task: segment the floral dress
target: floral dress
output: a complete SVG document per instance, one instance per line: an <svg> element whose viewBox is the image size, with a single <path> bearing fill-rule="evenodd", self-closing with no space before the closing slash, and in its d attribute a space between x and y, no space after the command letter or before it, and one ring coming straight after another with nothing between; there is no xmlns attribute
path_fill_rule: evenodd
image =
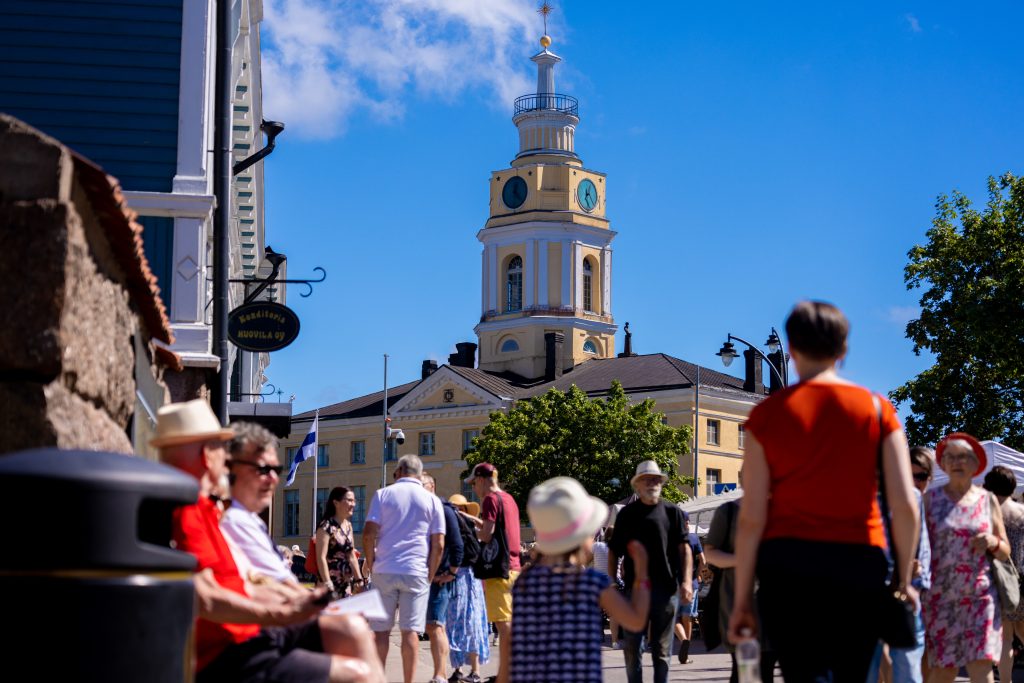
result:
<svg viewBox="0 0 1024 683"><path fill-rule="evenodd" d="M489 628L482 582L476 579L471 567L465 566L460 568L455 580L456 586L449 603L446 626L450 647L450 659L453 667L458 668L469 662L468 655L476 652L481 664L490 660L490 651L488 638Z"/></svg>
<svg viewBox="0 0 1024 683"><path fill-rule="evenodd" d="M348 560L348 556L354 549L353 538L334 517L329 517L320 524L319 529L324 530L328 537L327 561L329 576L335 587L335 591L340 595L348 595L352 592L350 583L353 577L352 569Z"/></svg>
<svg viewBox="0 0 1024 683"><path fill-rule="evenodd" d="M977 660L999 661L1002 643L1001 626L996 589L991 577L988 555L971 550L970 541L977 533L992 533L991 505L988 493L974 485L958 502L952 501L941 486L929 492L928 529L931 545L931 564L932 586L924 595L922 602L927 648L931 666L945 668L958 667Z"/></svg>

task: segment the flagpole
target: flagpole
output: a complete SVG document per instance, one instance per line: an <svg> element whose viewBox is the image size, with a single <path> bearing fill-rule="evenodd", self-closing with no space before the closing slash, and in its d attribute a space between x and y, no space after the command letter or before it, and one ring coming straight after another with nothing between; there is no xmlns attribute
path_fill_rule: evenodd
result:
<svg viewBox="0 0 1024 683"><path fill-rule="evenodd" d="M314 472L311 509L312 513L312 517L311 536L316 534L317 518L317 509L316 500L318 481L318 445L319 429L318 420L319 410L316 409L314 421L315 426L313 450L314 468Z"/></svg>

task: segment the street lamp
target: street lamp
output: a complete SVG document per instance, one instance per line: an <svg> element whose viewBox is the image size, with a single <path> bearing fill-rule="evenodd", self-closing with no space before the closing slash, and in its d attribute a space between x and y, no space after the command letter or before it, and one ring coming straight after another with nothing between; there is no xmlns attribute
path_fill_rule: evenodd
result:
<svg viewBox="0 0 1024 683"><path fill-rule="evenodd" d="M788 367L783 353L780 359L780 367L776 367L772 360L754 344L731 333L727 335L727 340L716 355L720 356L725 367L730 366L733 360L739 356L732 341L737 341L743 343L757 355L766 362L783 387L788 386ZM773 326L770 336L765 344L772 355L781 354L782 344L778 334Z"/></svg>

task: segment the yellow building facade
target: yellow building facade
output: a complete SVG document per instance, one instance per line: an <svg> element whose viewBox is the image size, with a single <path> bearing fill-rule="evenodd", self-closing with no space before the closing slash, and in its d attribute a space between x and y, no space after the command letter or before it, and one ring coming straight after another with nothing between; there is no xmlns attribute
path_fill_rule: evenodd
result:
<svg viewBox="0 0 1024 683"><path fill-rule="evenodd" d="M385 444L383 391L318 409L318 464L303 462L292 485L281 487L275 497L269 526L277 544L307 546L315 514L333 486L353 489L358 503L353 526L360 532L371 497L378 487L391 481L392 460L405 453L419 454L443 497L456 493L472 495L461 479L467 466L463 456L488 422L491 411L508 411L520 400L573 385L598 398L618 379L633 401L653 399L669 426L694 426L699 484L694 493L707 496L719 484L737 483L743 455L743 423L753 406L766 395L759 376L740 379L663 354L634 355L627 332L624 353L616 354L616 326L612 313L612 242L615 236L606 213L608 177L585 167L573 146L580 113L575 98L554 93L554 67L561 59L549 50L550 39L532 59L538 66L537 92L516 99L513 120L519 132L519 151L509 167L492 172L489 182L489 216L476 238L481 242L481 315L474 329L479 344L462 343L444 366L426 360L419 380L388 389L386 413L392 428L403 430L406 442ZM315 410L293 417L292 436L282 443L281 460L287 467L314 420ZM680 473L694 473L694 451L679 457Z"/></svg>

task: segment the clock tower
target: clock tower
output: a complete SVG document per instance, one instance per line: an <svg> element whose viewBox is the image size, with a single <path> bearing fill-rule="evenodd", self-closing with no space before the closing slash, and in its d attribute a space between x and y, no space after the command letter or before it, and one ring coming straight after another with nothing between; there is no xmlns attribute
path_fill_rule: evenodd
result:
<svg viewBox="0 0 1024 683"><path fill-rule="evenodd" d="M540 40L542 50L531 58L538 68L537 91L515 99L513 121L518 130L519 151L508 168L491 173L489 218L477 236L482 243L482 316L475 330L479 340L480 369L493 372L512 372L531 380L552 372L547 358L556 352L557 373L593 358L614 358L614 335L617 328L611 314L611 242L615 235L606 216L606 174L584 168L573 144L579 118L578 103L575 97L555 93L553 68L562 59L549 50L551 39L545 35Z"/></svg>

